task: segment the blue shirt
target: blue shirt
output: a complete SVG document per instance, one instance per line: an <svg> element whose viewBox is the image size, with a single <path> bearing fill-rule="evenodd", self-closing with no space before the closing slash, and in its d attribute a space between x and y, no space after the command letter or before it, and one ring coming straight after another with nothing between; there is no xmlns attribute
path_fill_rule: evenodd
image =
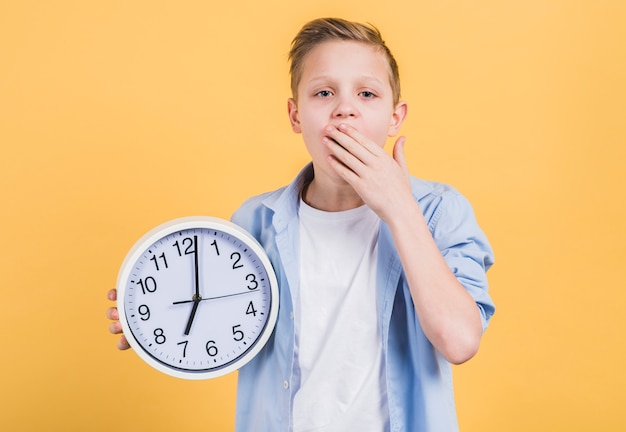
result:
<svg viewBox="0 0 626 432"><path fill-rule="evenodd" d="M248 231L262 244L274 267L279 285L279 312L274 333L266 345L252 361L240 369L238 377L236 428L237 432L290 432L292 399L300 384L298 364L294 360L295 338L293 301L299 288L298 262L299 240L298 206L302 187L312 179L313 171L309 163L290 185L275 191L254 197L245 202L231 220ZM451 365L433 347L424 334L416 314L407 282L388 226L381 222L378 244L377 299L386 368L386 377L391 431L430 432L458 431L452 381ZM432 235L447 263L457 278L474 299L480 312L484 332L495 309L487 290L486 270L493 264L493 254L490 245L476 221L470 204L461 194L447 185L411 178L413 196L419 204Z"/></svg>

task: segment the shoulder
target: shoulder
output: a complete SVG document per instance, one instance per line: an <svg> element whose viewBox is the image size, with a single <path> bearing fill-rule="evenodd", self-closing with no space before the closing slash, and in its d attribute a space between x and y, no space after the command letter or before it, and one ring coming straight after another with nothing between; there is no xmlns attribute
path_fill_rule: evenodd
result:
<svg viewBox="0 0 626 432"><path fill-rule="evenodd" d="M262 221L270 216L273 212L271 209L271 203L275 201L282 193L286 187L282 187L282 188L272 191L260 194L247 199L242 204L232 215L231 220L238 225L251 232L254 231L256 226L263 225Z"/></svg>
<svg viewBox="0 0 626 432"><path fill-rule="evenodd" d="M411 176L411 184L414 197L419 201L424 201L428 202L446 197L462 196L458 190L452 186L444 183L421 179Z"/></svg>
<svg viewBox="0 0 626 432"><path fill-rule="evenodd" d="M299 201L300 191L305 183L309 181L313 174L312 169L312 165L308 164L300 172L293 181L289 184L273 191L254 196L246 200L233 215L231 220L254 234L273 223L275 224L276 229L280 229L284 227L286 223L297 216L297 210Z"/></svg>
<svg viewBox="0 0 626 432"><path fill-rule="evenodd" d="M412 179L414 197L418 202L430 231L433 237L441 249L467 244L478 246L489 255L493 253L490 245L476 218L473 206L465 196L452 186L446 184L416 179ZM487 260L492 262L492 257Z"/></svg>
<svg viewBox="0 0 626 432"><path fill-rule="evenodd" d="M457 189L450 185L443 183L425 180L412 177L411 180L413 195L420 206L428 224L432 229L434 224L438 223L441 217L446 213L451 213L449 216L467 217L469 211L473 216L473 211L470 203Z"/></svg>

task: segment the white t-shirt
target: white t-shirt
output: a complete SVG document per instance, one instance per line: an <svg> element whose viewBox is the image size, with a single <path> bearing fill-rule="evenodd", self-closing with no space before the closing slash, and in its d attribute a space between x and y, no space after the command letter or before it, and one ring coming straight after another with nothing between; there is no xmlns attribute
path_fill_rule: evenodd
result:
<svg viewBox="0 0 626 432"><path fill-rule="evenodd" d="M301 200L299 213L300 223L300 283L299 296L296 300L296 359L300 368L301 384L293 399L293 432L305 432L388 431L389 423L382 342L378 320L376 296L376 269L379 217L366 206L340 212L325 212L314 209Z"/></svg>

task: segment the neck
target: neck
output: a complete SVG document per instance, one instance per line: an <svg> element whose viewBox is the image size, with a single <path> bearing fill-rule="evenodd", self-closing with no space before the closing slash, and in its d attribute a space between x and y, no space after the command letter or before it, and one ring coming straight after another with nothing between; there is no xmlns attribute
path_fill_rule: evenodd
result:
<svg viewBox="0 0 626 432"><path fill-rule="evenodd" d="M346 183L340 185L334 184L323 184L316 176L309 184L305 186L302 192L302 199L310 206L316 209L329 212L335 212L349 210L362 206L364 203L360 196L354 190L351 186Z"/></svg>

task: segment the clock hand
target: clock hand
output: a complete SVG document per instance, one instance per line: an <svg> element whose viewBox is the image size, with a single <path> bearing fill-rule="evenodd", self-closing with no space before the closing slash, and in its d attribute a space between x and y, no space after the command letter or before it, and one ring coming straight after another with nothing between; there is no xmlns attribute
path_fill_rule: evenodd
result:
<svg viewBox="0 0 626 432"><path fill-rule="evenodd" d="M194 262L195 284L195 293L192 298L193 304L190 316L188 320L184 334L189 335L191 327L197 311L201 298L199 290L198 253L197 234L194 238Z"/></svg>
<svg viewBox="0 0 626 432"><path fill-rule="evenodd" d="M184 333L185 335L189 335L192 323L196 314L201 299L195 299L193 301L193 305L189 319L187 323L186 328Z"/></svg>
<svg viewBox="0 0 626 432"><path fill-rule="evenodd" d="M213 300L223 298L242 295L256 292L257 290L253 291L249 290L248 291L231 294L222 295L220 296L210 297L200 298L199 301ZM188 303L195 302L195 300L182 300L184 301L179 301L173 302L173 305L183 304Z"/></svg>
<svg viewBox="0 0 626 432"><path fill-rule="evenodd" d="M202 297L200 297L199 284L199 275L198 254L198 246L197 235L194 235L194 254L195 276L195 296L192 298L198 299Z"/></svg>

